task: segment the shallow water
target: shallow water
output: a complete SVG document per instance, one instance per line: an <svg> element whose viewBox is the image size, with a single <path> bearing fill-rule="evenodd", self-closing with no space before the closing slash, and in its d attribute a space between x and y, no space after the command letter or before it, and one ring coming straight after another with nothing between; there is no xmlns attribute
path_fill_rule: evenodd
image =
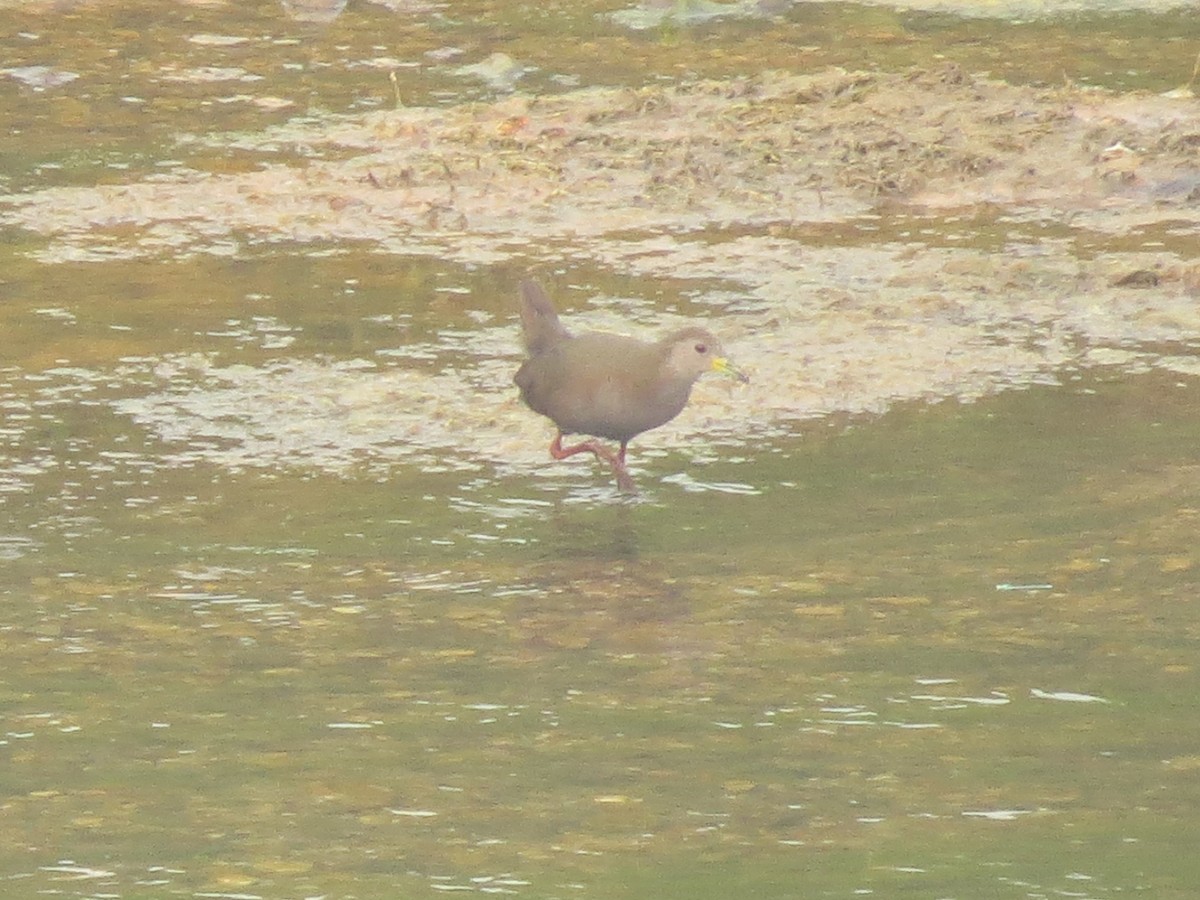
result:
<svg viewBox="0 0 1200 900"><path fill-rule="evenodd" d="M0 372L0 639L4 650L0 877L15 893L87 897L390 897L474 893L533 897L1192 897L1197 879L1197 597L1200 496L1195 198L1150 176L1184 159L1198 119L1186 100L1157 97L1188 79L1195 25L1178 14L989 22L837 5L790 5L779 15L635 32L604 18L614 7L526 7L352 4L326 27L287 19L276 5L93 5L1 12L9 60L0 105L18 128L4 139L0 319L7 340ZM172 188L202 169L226 192L240 175L355 161L352 137L407 119L356 119L394 106L390 70L413 117L429 102L457 126L505 112L504 87L460 70L500 49L536 67L517 82L599 111L605 98L575 88L652 84L681 72L718 80L754 67L936 69L946 58L1023 83L1060 77L1152 92L1096 101L1096 150L1121 129L1144 162L1110 194L1033 191L1008 202L973 181L877 196L861 184L822 183L823 204L796 216L542 238L390 221L385 240L318 235L329 208L285 208L266 195L230 207L254 227L200 215L180 226ZM707 380L682 418L631 447L641 495L623 499L590 462L547 459L548 428L515 401L514 283L533 266L575 325L649 332L707 316L754 379L749 388ZM90 220L72 203L101 197L97 184L162 190L138 210L122 194ZM1134 119L1104 119L1127 98L1143 120L1179 115L1152 147ZM990 87L1002 105L1060 115L1041 96ZM704 216L652 197L645 216ZM326 128L347 142L331 150L310 137Z"/></svg>
<svg viewBox="0 0 1200 900"><path fill-rule="evenodd" d="M89 429L72 415L50 414L58 427L92 443L87 473L39 476L22 513L10 501L5 706L9 785L2 864L11 878L80 895L155 896L158 892L362 896L492 887L524 896L764 893L770 895L1027 896L1086 887L1086 897L1140 890L1167 897L1190 893L1196 732L1187 713L1196 686L1194 386L1145 377L1088 378L971 405L915 408L757 448L752 459L688 469L694 483L752 485L754 494L688 490L656 482L635 506L587 493L570 474L544 489L515 480L397 472L389 481L293 473L237 475L208 465L156 467L129 422L103 415Z"/></svg>

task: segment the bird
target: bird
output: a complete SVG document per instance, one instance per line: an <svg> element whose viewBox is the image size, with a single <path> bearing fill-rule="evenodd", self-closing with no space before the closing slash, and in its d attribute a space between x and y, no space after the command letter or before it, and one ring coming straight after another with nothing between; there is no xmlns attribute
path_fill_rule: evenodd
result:
<svg viewBox="0 0 1200 900"><path fill-rule="evenodd" d="M587 451L610 466L621 492L636 493L636 485L626 467L627 446L634 437L674 419L686 405L694 382L707 371L717 371L747 384L750 378L727 360L717 337L703 327L689 326L673 331L654 343L602 331L573 334L561 323L554 305L538 282L527 278L520 283L520 315L527 358L513 377L526 406L551 420L558 430L550 446L550 455L558 461ZM574 433L591 437L581 443L563 446L563 437ZM595 439L605 438L620 443L615 452Z"/></svg>

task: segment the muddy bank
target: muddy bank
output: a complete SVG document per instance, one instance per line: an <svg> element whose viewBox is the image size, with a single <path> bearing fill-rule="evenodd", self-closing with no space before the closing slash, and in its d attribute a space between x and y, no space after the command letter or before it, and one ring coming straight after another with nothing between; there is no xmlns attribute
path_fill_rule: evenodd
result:
<svg viewBox="0 0 1200 900"><path fill-rule="evenodd" d="M987 203L1047 214L1085 215L1089 225L1119 231L1149 221L1177 218L1195 224L1200 193L1200 104L1193 98L1015 87L974 77L952 67L905 76L828 72L813 76L773 74L760 78L636 90L592 89L551 97L519 97L446 109L417 108L329 120L303 121L261 133L207 138L219 152L236 149L262 158L256 170L230 175L187 171L132 185L51 191L4 198L4 220L54 237L47 258L190 252L228 252L231 235L258 240L371 240L392 251L433 251L476 263L500 259L547 239L582 243L601 238L619 244L621 231L829 221L864 212L881 199L945 208Z"/></svg>
<svg viewBox="0 0 1200 900"><path fill-rule="evenodd" d="M1183 90L1170 97L1015 87L948 68L902 75L824 72L628 90L590 89L553 97L522 96L446 109L409 108L182 143L197 159L237 151L255 164L233 173L185 170L133 184L47 191L1 199L4 223L44 235L43 261L173 257L192 253L237 254L247 243L350 242L388 254L429 255L477 266L508 262L555 268L579 260L650 278L696 279L698 300L709 303L732 352L756 377L747 390L703 384L693 409L643 444L678 447L701 434L721 443L792 431L798 422L837 412L872 412L903 400L971 397L1058 376L1066 367L1087 365L1164 366L1195 372L1189 344L1200 337L1200 103ZM223 369L200 357L161 361L162 391L122 407L163 435L201 437L219 427L221 440L192 451L241 466L303 462L322 467L407 458L461 465L541 466L544 424L516 408L509 377L518 355L513 322L482 317L476 336L450 335L428 350L453 352L462 363L433 377L380 357L336 369L310 361L283 359L268 371ZM659 329L674 319L620 299L572 318L576 325Z"/></svg>

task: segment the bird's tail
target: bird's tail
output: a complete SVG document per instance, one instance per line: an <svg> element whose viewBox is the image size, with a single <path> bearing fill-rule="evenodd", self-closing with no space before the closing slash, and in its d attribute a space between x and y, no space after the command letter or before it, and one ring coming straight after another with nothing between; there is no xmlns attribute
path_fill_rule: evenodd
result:
<svg viewBox="0 0 1200 900"><path fill-rule="evenodd" d="M570 336L568 332L562 324L552 303L540 285L532 279L524 279L520 285L520 312L525 346L530 356L535 356L543 352L554 344Z"/></svg>

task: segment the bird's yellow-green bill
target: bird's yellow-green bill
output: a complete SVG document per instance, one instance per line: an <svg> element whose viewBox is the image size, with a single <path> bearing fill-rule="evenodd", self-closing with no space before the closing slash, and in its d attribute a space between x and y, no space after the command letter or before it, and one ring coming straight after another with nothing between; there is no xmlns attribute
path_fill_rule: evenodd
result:
<svg viewBox="0 0 1200 900"><path fill-rule="evenodd" d="M734 366L725 357L714 357L712 361L712 369L723 374L731 376L743 383L749 383L750 379L746 374Z"/></svg>

